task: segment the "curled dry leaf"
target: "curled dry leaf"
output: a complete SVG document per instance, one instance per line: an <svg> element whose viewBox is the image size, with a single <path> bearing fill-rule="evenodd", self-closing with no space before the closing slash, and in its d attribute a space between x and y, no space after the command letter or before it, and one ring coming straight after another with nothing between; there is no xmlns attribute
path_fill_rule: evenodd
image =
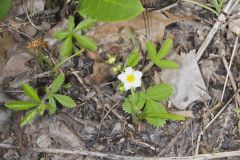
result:
<svg viewBox="0 0 240 160"><path fill-rule="evenodd" d="M98 52L92 51L88 51L87 54L87 56L93 60L98 61L98 62L102 61L102 59L99 54Z"/></svg>
<svg viewBox="0 0 240 160"><path fill-rule="evenodd" d="M93 85L97 85L101 84L105 82L107 82L108 78L111 76L110 71L110 67L105 63L95 61L93 68L93 73L85 79L86 83L88 83Z"/></svg>

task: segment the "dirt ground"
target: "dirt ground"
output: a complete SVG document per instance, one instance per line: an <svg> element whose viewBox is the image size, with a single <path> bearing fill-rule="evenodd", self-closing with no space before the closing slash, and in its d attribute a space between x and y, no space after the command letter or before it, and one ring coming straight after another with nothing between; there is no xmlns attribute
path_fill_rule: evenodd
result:
<svg viewBox="0 0 240 160"><path fill-rule="evenodd" d="M9 111L3 104L9 100L26 99L19 84L27 82L39 90L40 95L44 92L44 88L52 82L54 76L49 71L50 66L39 60L41 55L57 59L60 43L53 38L53 32L62 27L66 26L66 16L74 15L78 24L82 19L77 13L73 13L74 3L64 5L64 0L54 1L50 4L43 0L38 0L32 5L25 4L31 14L31 19L34 24L41 27L41 31L37 29L30 23L24 10L21 1L15 1L13 6L7 18L0 22L0 134L0 160L69 160L92 159L127 159L123 156L140 157L169 157L190 156L235 151L240 150L240 140L238 124L239 116L235 111L239 105L238 94L240 59L239 49L235 42L237 36L231 28L231 22L240 18L240 3L231 14L227 16L227 20L221 25L199 60L192 62L191 53L195 55L203 43L213 26L218 20L216 16L209 11L191 4L179 3L174 0L151 0L145 2L146 12L136 19L129 22L124 22L109 24L100 23L84 33L94 38L98 45L98 52L86 52L81 56L67 62L62 68L66 76L66 82L71 84L68 88L62 89L61 93L69 95L76 101L78 107L71 109L59 108L56 114L51 116L46 113L43 117L38 117L33 123L23 128L19 128L19 121L24 112ZM143 45L146 39L150 39L160 46L165 38L172 37L174 42L170 57L179 56L177 59L185 65L196 66L186 73L168 76L168 71L162 71L155 66L146 71L143 80L147 87L158 82L170 81L172 84L174 79L188 82L178 90L178 94L186 96L188 100L181 99L178 106L173 102L166 102L167 110L187 117L186 121L168 121L165 126L157 128L151 126L145 122L133 123L131 116L122 110L123 99L129 93L123 94L117 90L118 81L116 75L112 74L109 67L105 62L108 53L115 53L121 63L132 48L129 38L120 29L131 26L134 30L142 50L142 57L146 57L146 49ZM47 47L41 52L30 51L27 47L28 42L34 39L42 39L47 42ZM70 151L78 150L87 151L80 154L66 154L60 150L50 153L40 150L45 148L62 149ZM145 59L138 68L142 70L148 63ZM190 92L192 85L200 85L199 89ZM231 80L225 82L226 76L234 78ZM234 46L236 50L235 55L231 60ZM221 159L239 159L238 156ZM226 66L231 63L230 74ZM99 156L101 152L110 156ZM233 81L236 85L237 91L233 86ZM227 89L223 91L225 83ZM176 103L180 100L176 96ZM194 77L190 80L185 77ZM191 96L189 94L198 94Z"/></svg>

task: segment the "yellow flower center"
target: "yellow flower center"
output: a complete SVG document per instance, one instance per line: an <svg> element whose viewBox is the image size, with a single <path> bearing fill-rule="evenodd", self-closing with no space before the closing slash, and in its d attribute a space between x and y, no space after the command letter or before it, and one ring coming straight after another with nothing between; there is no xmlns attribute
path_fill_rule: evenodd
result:
<svg viewBox="0 0 240 160"><path fill-rule="evenodd" d="M126 77L128 78L126 78L129 83L133 83L135 80L135 76L132 74L131 74Z"/></svg>

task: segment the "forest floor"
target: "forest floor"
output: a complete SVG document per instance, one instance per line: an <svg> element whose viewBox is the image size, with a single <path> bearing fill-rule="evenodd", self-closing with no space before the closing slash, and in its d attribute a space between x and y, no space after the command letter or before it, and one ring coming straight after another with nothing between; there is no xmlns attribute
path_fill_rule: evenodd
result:
<svg viewBox="0 0 240 160"><path fill-rule="evenodd" d="M26 98L21 89L20 85L25 82L29 83L41 93L53 80L53 76L49 71L49 65L41 62L42 57L51 57L56 61L60 43L54 39L53 34L58 29L66 26L66 19L69 14L75 16L76 21L80 22L81 18L77 13L73 13L74 3L65 5L63 0L53 1L50 5L43 0L39 0L30 5L15 1L7 18L0 22L0 155L0 159L7 160L66 160L95 159L136 159L140 157L160 157L185 157L185 159L208 159L226 157L222 159L239 159L240 153L240 140L238 124L239 116L236 111L240 104L238 85L240 81L240 56L239 43L236 32L240 31L240 4L236 6L230 15L226 15L226 20L218 20L217 16L205 9L186 3L179 3L174 1L154 0L145 5L147 11L138 18L126 22L112 23L101 23L84 33L94 39L98 45L98 52L87 51L79 57L75 57L60 68L66 75L66 83L70 84L66 89L62 89L61 92L70 96L76 101L77 107L70 109L60 107L55 115L45 114L37 119L30 125L20 128L19 123L24 111L12 111L3 106L8 101ZM153 127L144 121L134 124L129 114L124 113L122 106L123 100L126 95L119 92L117 88L118 82L117 77L111 73L110 68L105 62L107 53L114 53L119 61L125 58L132 49L132 45L124 29L131 27L137 38L141 47L143 57L146 56L146 49L143 45L146 39L150 39L160 46L164 39L171 37L174 41L173 48L169 57L178 61L181 67L178 71L162 70L156 67L144 68L149 64L145 61L137 68L146 70L143 80L147 86L161 82L171 83L177 87L173 102L166 102L167 110L187 117L185 121L167 121L167 124L159 128ZM47 46L45 50L41 52L29 50L28 43L34 39L40 39L46 41ZM204 50L203 54L199 56L199 50L216 22L222 22L213 37ZM23 7L27 8L29 13L38 12L30 16L31 24ZM232 22L238 22L238 27L234 26Z"/></svg>

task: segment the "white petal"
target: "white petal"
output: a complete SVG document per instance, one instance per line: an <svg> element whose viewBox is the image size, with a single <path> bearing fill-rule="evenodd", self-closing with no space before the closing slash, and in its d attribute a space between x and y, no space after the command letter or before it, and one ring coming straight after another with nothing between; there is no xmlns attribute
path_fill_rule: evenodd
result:
<svg viewBox="0 0 240 160"><path fill-rule="evenodd" d="M118 74L118 79L123 82L126 80L126 75L127 74L123 73L119 75Z"/></svg>
<svg viewBox="0 0 240 160"><path fill-rule="evenodd" d="M124 88L126 91L132 88L133 87L132 84L128 83L124 83Z"/></svg>
<svg viewBox="0 0 240 160"><path fill-rule="evenodd" d="M131 85L135 88L142 86L141 85L141 78L140 80L137 80Z"/></svg>
<svg viewBox="0 0 240 160"><path fill-rule="evenodd" d="M138 71L134 71L134 73L133 73L135 76L137 80L142 78L142 72Z"/></svg>
<svg viewBox="0 0 240 160"><path fill-rule="evenodd" d="M131 74L133 71L132 67L129 67L125 68L125 74Z"/></svg>

